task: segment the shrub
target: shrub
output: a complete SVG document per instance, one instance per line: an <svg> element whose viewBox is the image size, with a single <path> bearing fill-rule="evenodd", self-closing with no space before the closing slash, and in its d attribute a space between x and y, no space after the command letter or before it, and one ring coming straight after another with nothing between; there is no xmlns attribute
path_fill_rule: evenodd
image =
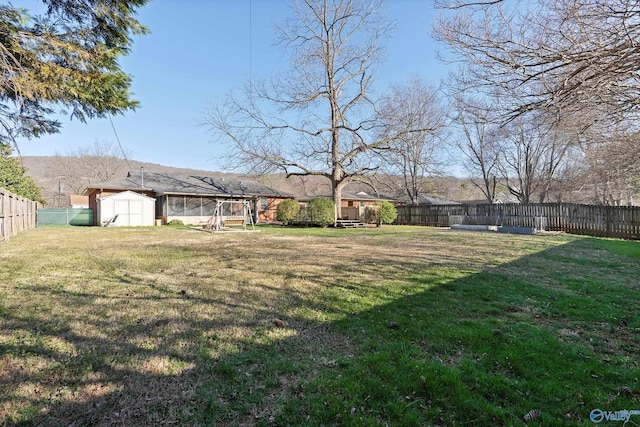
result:
<svg viewBox="0 0 640 427"><path fill-rule="evenodd" d="M167 223L167 225L172 226L182 226L184 225L183 221L182 221L178 219L173 219Z"/></svg>
<svg viewBox="0 0 640 427"><path fill-rule="evenodd" d="M335 217L335 206L331 199L319 197L310 200L307 207L307 210L311 224L318 225L325 227L330 224L334 223Z"/></svg>
<svg viewBox="0 0 640 427"><path fill-rule="evenodd" d="M393 204L387 201L383 201L376 203L379 207L379 213L380 219L382 224L390 224L394 222L397 218L398 214L397 210Z"/></svg>
<svg viewBox="0 0 640 427"><path fill-rule="evenodd" d="M295 200L291 199L287 199L279 203L277 207L276 218L277 220L282 222L286 225L295 219L298 215L300 211L300 207L299 203Z"/></svg>
<svg viewBox="0 0 640 427"><path fill-rule="evenodd" d="M365 207L364 216L364 221L367 223L372 224L377 223L378 219L378 210L376 206L367 206Z"/></svg>
<svg viewBox="0 0 640 427"><path fill-rule="evenodd" d="M374 206L367 207L365 210L365 221L369 223L374 223L379 226L382 224L389 224L393 223L396 219L398 214L396 208L390 202L386 201L380 201L376 202Z"/></svg>

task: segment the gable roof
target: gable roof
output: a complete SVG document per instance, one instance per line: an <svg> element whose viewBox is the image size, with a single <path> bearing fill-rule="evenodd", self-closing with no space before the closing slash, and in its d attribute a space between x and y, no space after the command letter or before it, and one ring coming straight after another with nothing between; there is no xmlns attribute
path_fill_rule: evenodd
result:
<svg viewBox="0 0 640 427"><path fill-rule="evenodd" d="M358 191L352 191L349 188L343 189L342 196L342 200L365 201L395 201L397 198L388 195L375 192L370 193L362 190Z"/></svg>
<svg viewBox="0 0 640 427"><path fill-rule="evenodd" d="M141 174L137 173L126 177L88 186L83 193L88 195L95 190L119 190L124 191L129 190L138 192L142 191L155 193L157 195L186 195L232 197L275 197L292 198L291 194L277 190L253 181L229 180L200 175L149 173Z"/></svg>
<svg viewBox="0 0 640 427"><path fill-rule="evenodd" d="M516 196L509 193L503 192L499 192L495 194L494 204L519 204L520 202ZM490 204L486 198L484 199L480 199L474 200L464 201L464 203L471 204Z"/></svg>
<svg viewBox="0 0 640 427"><path fill-rule="evenodd" d="M424 195L419 195L418 200L420 205L456 205L461 203L459 202L442 198L436 196Z"/></svg>
<svg viewBox="0 0 640 427"><path fill-rule="evenodd" d="M117 199L129 199L133 198L136 199L149 200L154 202L154 204L156 200L154 198L146 196L146 195L129 190L125 191L100 198L100 200Z"/></svg>
<svg viewBox="0 0 640 427"><path fill-rule="evenodd" d="M342 190L342 200L345 201L397 201L398 198L379 193L370 193L362 191L353 190L347 187ZM312 195L302 195L296 198L303 202L309 201L311 198L322 197L331 198L331 191L319 191Z"/></svg>

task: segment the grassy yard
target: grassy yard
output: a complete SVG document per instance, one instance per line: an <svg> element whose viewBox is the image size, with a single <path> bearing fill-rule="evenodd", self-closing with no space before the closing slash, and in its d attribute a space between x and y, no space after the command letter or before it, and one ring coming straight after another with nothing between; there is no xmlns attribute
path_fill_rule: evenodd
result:
<svg viewBox="0 0 640 427"><path fill-rule="evenodd" d="M409 227L356 230L261 228L259 232L210 234L183 228L150 228L41 228L18 236L0 246L0 425L99 426L221 425L242 426L350 425L361 426L442 426L595 425L590 419L590 411L640 410L640 243L572 236L522 236ZM633 415L627 425L640 425L640 415ZM623 421L605 421L597 425L621 425Z"/></svg>

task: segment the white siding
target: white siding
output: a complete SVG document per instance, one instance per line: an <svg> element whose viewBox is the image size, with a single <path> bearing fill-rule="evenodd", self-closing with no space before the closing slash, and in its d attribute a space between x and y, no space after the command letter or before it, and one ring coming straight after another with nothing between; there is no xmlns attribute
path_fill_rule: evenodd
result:
<svg viewBox="0 0 640 427"><path fill-rule="evenodd" d="M117 215L118 215L114 225L119 226L153 226L155 221L155 199L130 191L127 191L98 199L98 223L102 224Z"/></svg>

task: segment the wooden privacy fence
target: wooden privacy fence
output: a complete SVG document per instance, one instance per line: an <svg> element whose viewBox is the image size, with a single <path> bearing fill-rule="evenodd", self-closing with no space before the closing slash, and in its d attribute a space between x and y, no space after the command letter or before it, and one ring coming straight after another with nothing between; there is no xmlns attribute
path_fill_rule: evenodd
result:
<svg viewBox="0 0 640 427"><path fill-rule="evenodd" d="M456 224L509 226L518 227L534 227L538 229L552 231L562 231L570 233L604 237L613 237L633 239L640 239L640 207L587 205L577 204L556 203L554 204L530 204L526 205L514 204L470 204L403 206L398 207L397 224L435 226L448 226Z"/></svg>
<svg viewBox="0 0 640 427"><path fill-rule="evenodd" d="M6 241L11 237L23 231L36 227L36 218L37 202L28 199L14 194L0 187L0 241Z"/></svg>

